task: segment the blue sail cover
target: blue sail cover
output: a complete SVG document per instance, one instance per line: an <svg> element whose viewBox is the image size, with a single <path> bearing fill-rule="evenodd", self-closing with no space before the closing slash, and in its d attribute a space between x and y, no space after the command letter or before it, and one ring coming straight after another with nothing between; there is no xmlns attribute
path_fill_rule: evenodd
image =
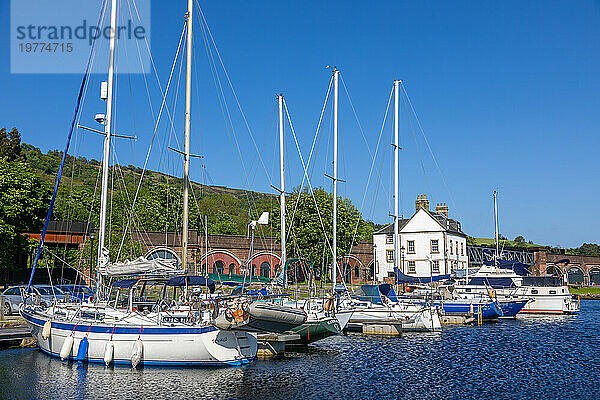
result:
<svg viewBox="0 0 600 400"><path fill-rule="evenodd" d="M366 284L361 286L359 290L356 294L356 298L362 301L367 301L371 302L375 304L384 304L381 298L379 289L378 285L370 285Z"/></svg>
<svg viewBox="0 0 600 400"><path fill-rule="evenodd" d="M512 279L509 277L474 277L469 281L468 285L481 286L487 286L491 287L495 289L504 288L515 288L516 286Z"/></svg>
<svg viewBox="0 0 600 400"><path fill-rule="evenodd" d="M380 285L379 286L379 290L382 295L385 296L393 302L397 302L399 301L394 290L392 285L390 284L382 284Z"/></svg>
<svg viewBox="0 0 600 400"><path fill-rule="evenodd" d="M131 288L140 280L137 278L128 278L126 279L122 279L115 282L111 285L112 287L119 288Z"/></svg>
<svg viewBox="0 0 600 400"><path fill-rule="evenodd" d="M497 266L500 268L513 270L515 273L521 276L526 276L530 274L529 267L528 265L514 260L498 260ZM496 266L495 262L493 260L489 261L484 261L484 264L490 266Z"/></svg>
<svg viewBox="0 0 600 400"><path fill-rule="evenodd" d="M203 276L177 276L169 279L166 283L167 286L208 286L210 293L214 293L215 289L215 282L212 280Z"/></svg>

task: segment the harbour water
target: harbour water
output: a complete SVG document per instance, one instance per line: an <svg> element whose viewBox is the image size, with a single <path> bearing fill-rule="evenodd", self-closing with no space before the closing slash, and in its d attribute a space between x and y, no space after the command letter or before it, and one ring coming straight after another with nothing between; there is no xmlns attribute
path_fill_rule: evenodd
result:
<svg viewBox="0 0 600 400"><path fill-rule="evenodd" d="M380 398L393 399L600 399L600 301L582 301L580 314L573 316L521 316L517 319L475 326L444 327L443 332L428 334L405 334L401 337L376 337L353 334L328 338L301 351L291 351L282 359L256 362L248 367L217 369L146 368L139 370L123 367L109 368L99 365L68 364L47 356L35 349L0 350L0 398L77 398L110 399L151 398L272 399Z"/></svg>

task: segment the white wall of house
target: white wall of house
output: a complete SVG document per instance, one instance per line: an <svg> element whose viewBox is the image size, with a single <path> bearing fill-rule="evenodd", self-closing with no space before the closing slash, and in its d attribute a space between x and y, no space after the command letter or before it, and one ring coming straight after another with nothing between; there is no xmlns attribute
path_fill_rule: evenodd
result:
<svg viewBox="0 0 600 400"><path fill-rule="evenodd" d="M466 268L468 263L466 243L466 236L455 233L443 227L428 213L421 209L415 213L411 219L399 232L401 248L401 261L398 266L401 271L408 275L422 277L428 277L443 274L449 274L458 269ZM385 277L391 276L394 270L393 255L393 235L384 234L373 234L377 264L377 279L382 282Z"/></svg>

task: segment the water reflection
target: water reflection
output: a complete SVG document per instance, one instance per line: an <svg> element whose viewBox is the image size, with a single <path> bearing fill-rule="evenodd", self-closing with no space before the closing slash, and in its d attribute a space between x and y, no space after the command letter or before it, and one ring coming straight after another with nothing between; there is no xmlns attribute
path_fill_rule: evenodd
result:
<svg viewBox="0 0 600 400"><path fill-rule="evenodd" d="M136 370L126 367L109 368L93 364L64 363L32 349L10 350L0 352L0 398L61 398L126 399L130 398L293 399L350 398L388 398L501 399L600 398L600 368L597 358L600 345L599 322L600 302L582 302L582 313L577 316L552 316L528 317L477 326L454 326L437 333L405 334L401 337L375 337L353 334L329 338L309 348L291 350L282 360L258 361L246 367L221 369L151 368Z"/></svg>

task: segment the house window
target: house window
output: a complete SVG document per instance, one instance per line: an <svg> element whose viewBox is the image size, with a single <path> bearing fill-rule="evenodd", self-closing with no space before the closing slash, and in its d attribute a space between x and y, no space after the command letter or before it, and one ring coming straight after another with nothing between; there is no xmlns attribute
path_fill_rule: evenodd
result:
<svg viewBox="0 0 600 400"><path fill-rule="evenodd" d="M440 271L440 267L439 260L436 260L432 261L432 272L435 273L439 273Z"/></svg>
<svg viewBox="0 0 600 400"><path fill-rule="evenodd" d="M454 241L450 240L450 247L449 245L450 249L450 253L452 256L453 252L453 242Z"/></svg>
<svg viewBox="0 0 600 400"><path fill-rule="evenodd" d="M393 234L387 234L386 237L386 244L393 244L394 242L394 238Z"/></svg>
<svg viewBox="0 0 600 400"><path fill-rule="evenodd" d="M439 243L437 239L433 240L431 240L431 252L434 253L439 253Z"/></svg>
<svg viewBox="0 0 600 400"><path fill-rule="evenodd" d="M386 250L386 261L389 263L393 263L394 261L394 250Z"/></svg>
<svg viewBox="0 0 600 400"><path fill-rule="evenodd" d="M465 255L464 254L464 246L463 248L464 243L462 241L461 243L461 256Z"/></svg>
<svg viewBox="0 0 600 400"><path fill-rule="evenodd" d="M415 244L414 240L410 241L407 241L407 253L412 254L416 253L415 252Z"/></svg>
<svg viewBox="0 0 600 400"><path fill-rule="evenodd" d="M360 273L359 266L357 263L354 267L354 275L356 278L360 278Z"/></svg>
<svg viewBox="0 0 600 400"><path fill-rule="evenodd" d="M408 273L416 273L416 268L415 261L408 261Z"/></svg>
<svg viewBox="0 0 600 400"><path fill-rule="evenodd" d="M456 253L458 256L458 240L456 243Z"/></svg>

